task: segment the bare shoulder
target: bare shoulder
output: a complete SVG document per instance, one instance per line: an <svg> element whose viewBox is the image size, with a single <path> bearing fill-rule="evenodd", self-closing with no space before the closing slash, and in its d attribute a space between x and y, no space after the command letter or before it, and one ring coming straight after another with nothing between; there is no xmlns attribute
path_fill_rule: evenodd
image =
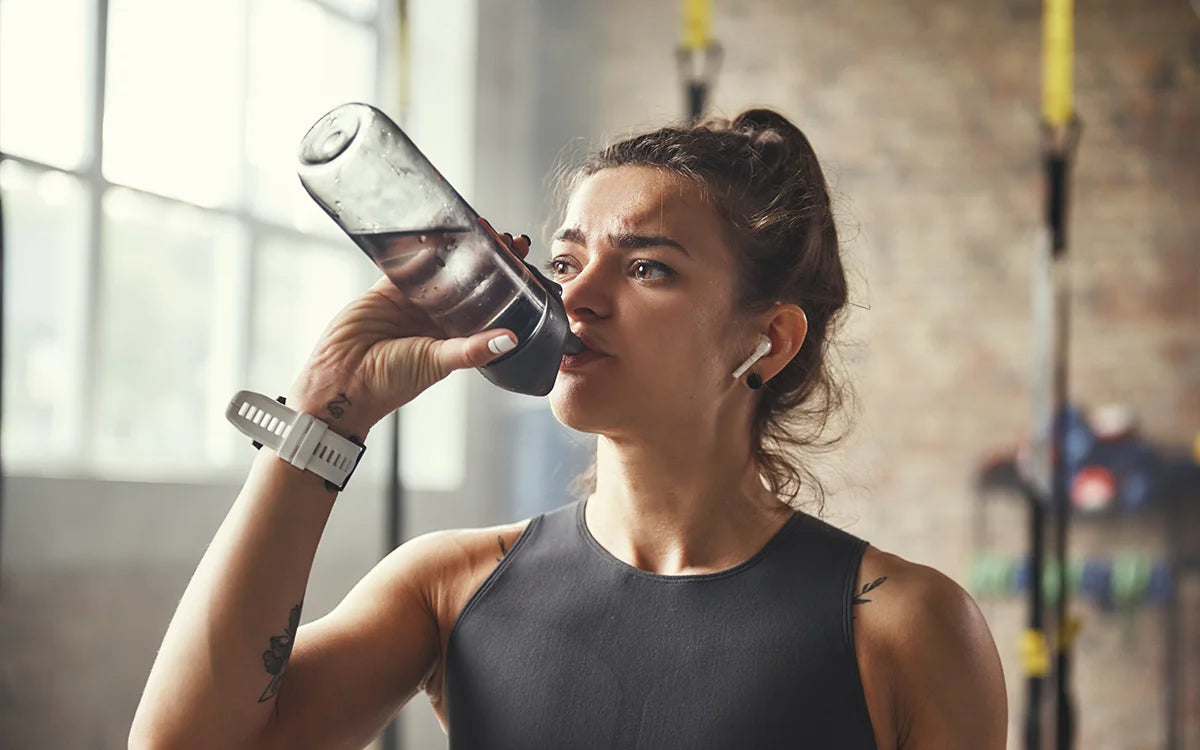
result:
<svg viewBox="0 0 1200 750"><path fill-rule="evenodd" d="M523 522L483 528L446 530L427 533L409 540L386 556L357 583L333 612L323 620L330 625L336 624L355 632L377 631L380 638L392 642L426 641L432 652L430 661L439 661L447 640L449 630L462 606L513 545L529 522Z"/></svg>
<svg viewBox="0 0 1200 750"><path fill-rule="evenodd" d="M970 648L971 654L996 651L986 622L972 597L952 579L932 567L912 562L873 547L867 547L861 563L852 608L855 619L856 641L860 650L891 660L909 661L925 659L949 647Z"/></svg>
<svg viewBox="0 0 1200 750"><path fill-rule="evenodd" d="M854 605L856 617L861 615L868 634L893 642L899 637L902 641L893 645L904 645L913 634L910 627L948 627L958 625L983 624L977 608L968 593L950 578L934 568L913 562L870 546L865 551L860 565ZM867 604L875 604L869 610L861 607Z"/></svg>
<svg viewBox="0 0 1200 750"><path fill-rule="evenodd" d="M453 565L481 555L503 556L529 524L529 518L518 522L488 527L448 529L425 533L410 540L395 551L411 560L436 566Z"/></svg>
<svg viewBox="0 0 1200 750"><path fill-rule="evenodd" d="M441 635L447 618L455 616L452 607L461 598L463 603L511 548L529 522L521 522L484 528L445 530L427 533L411 539L390 553L361 579L326 620L334 619L358 626L366 618L389 623L412 617L419 612L433 634Z"/></svg>
<svg viewBox="0 0 1200 750"><path fill-rule="evenodd" d="M472 592L480 585L514 545L529 523L528 519L519 522L489 527L443 530L428 533L412 539L392 554L397 557L396 566L411 571L440 621L451 614L450 623Z"/></svg>
<svg viewBox="0 0 1200 750"><path fill-rule="evenodd" d="M971 596L950 578L935 569L868 546L861 563L852 606L856 652L879 748L927 748L956 747L1003 748L1007 726L1007 700L999 657L987 623Z"/></svg>

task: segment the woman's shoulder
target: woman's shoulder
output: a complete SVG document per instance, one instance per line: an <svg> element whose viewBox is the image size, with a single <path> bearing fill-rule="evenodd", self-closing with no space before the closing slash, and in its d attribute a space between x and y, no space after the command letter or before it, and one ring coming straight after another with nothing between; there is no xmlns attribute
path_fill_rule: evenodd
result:
<svg viewBox="0 0 1200 750"><path fill-rule="evenodd" d="M444 656L448 648L450 634L461 612L471 597L511 550L533 519L526 519L516 522L485 527L445 529L426 533L409 540L391 555L403 559L393 569L394 579L408 578L420 589L420 597L436 625L439 655L420 686L428 694L434 709L441 716L444 709L442 702Z"/></svg>
<svg viewBox="0 0 1200 750"><path fill-rule="evenodd" d="M524 519L510 523L484 527L447 529L429 532L416 537L407 542L397 551L405 554L427 583L440 586L480 577L480 583L512 548L533 519Z"/></svg>
<svg viewBox="0 0 1200 750"><path fill-rule="evenodd" d="M858 573L858 586L855 591L855 606L878 604L873 610L883 610L887 618L872 618L882 625L894 617L915 617L934 613L940 620L964 615L973 603L968 593L953 580L933 567L916 563L868 544L864 550Z"/></svg>
<svg viewBox="0 0 1200 750"><path fill-rule="evenodd" d="M1005 730L1006 701L1003 676L995 644L983 615L971 596L957 583L938 570L868 546L864 552L851 606L854 618L855 645L864 688L878 736L882 730L893 739L889 747L905 747L896 740L906 738L922 747L918 739L975 737L984 738ZM957 712L958 719L937 718L935 714L953 715ZM968 721L972 724L951 726L956 721ZM992 747L990 740L974 746Z"/></svg>

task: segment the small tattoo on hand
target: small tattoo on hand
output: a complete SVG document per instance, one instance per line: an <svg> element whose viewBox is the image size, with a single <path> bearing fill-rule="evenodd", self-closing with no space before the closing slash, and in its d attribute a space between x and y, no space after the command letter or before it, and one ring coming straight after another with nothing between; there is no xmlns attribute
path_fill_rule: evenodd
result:
<svg viewBox="0 0 1200 750"><path fill-rule="evenodd" d="M500 535L497 538L499 545L501 556L497 559L498 563L507 553L506 547L503 539Z"/></svg>
<svg viewBox="0 0 1200 750"><path fill-rule="evenodd" d="M339 419L344 415L345 411L342 405L353 406L345 393L339 393L338 398L328 403L326 407L333 418Z"/></svg>
<svg viewBox="0 0 1200 750"><path fill-rule="evenodd" d="M277 695L282 684L284 673L292 650L295 634L299 624L302 602L293 607L289 613L288 624L282 636L271 636L270 641L270 649L263 652L263 658L264 666L268 674L272 675L272 680L259 698L260 703L269 700Z"/></svg>
<svg viewBox="0 0 1200 750"><path fill-rule="evenodd" d="M887 576L878 578L872 582L864 585L862 589L855 597L852 602L853 605L868 603L872 600L863 598L864 595L876 588L886 581Z"/></svg>

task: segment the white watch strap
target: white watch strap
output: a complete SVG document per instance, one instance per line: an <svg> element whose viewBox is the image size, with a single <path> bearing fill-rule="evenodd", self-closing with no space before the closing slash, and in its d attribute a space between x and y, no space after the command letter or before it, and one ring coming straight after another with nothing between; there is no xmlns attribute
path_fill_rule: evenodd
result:
<svg viewBox="0 0 1200 750"><path fill-rule="evenodd" d="M300 413L265 395L249 391L238 391L226 409L226 418L243 433L276 452L282 459L301 469L310 471L343 489L365 448L329 430L326 423L307 413Z"/></svg>

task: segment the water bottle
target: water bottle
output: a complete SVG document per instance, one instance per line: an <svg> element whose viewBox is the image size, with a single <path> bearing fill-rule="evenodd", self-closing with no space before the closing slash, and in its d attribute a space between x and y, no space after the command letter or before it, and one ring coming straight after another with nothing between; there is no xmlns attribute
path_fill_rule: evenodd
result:
<svg viewBox="0 0 1200 750"><path fill-rule="evenodd" d="M541 396L552 390L563 354L583 351L583 342L571 333L561 298L561 287L513 254L392 120L377 109L359 102L339 106L319 119L301 140L298 175L307 192L405 295L426 312L445 338L465 337L487 329L505 328L517 335L517 347L479 369L488 380L509 391Z"/></svg>

